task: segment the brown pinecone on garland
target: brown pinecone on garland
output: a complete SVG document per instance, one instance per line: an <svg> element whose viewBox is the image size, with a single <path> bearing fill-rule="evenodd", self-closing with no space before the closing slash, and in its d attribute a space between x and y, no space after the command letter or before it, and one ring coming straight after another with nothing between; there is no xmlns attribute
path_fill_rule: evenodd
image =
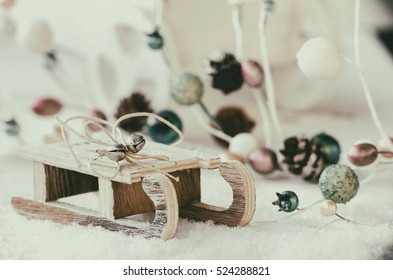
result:
<svg viewBox="0 0 393 280"><path fill-rule="evenodd" d="M150 103L142 93L134 92L128 97L121 100L117 108L117 111L115 115L116 118L119 118L127 114L139 112L153 112L152 108L150 107ZM138 117L136 118L126 119L120 123L120 127L126 131L131 133L141 131L146 122L147 117Z"/></svg>
<svg viewBox="0 0 393 280"><path fill-rule="evenodd" d="M318 181L319 177L326 165L323 159L322 146L314 139L310 140L306 138L291 137L284 140L284 149L280 150L281 153L284 157L283 164L287 167L288 171L296 175L301 176L305 180L314 182Z"/></svg>
<svg viewBox="0 0 393 280"><path fill-rule="evenodd" d="M221 90L224 94L228 94L239 89L243 83L243 78L240 64L232 54L228 52L222 51L212 51L204 62L204 69L207 75L209 75L210 79L209 81L212 87Z"/></svg>
<svg viewBox="0 0 393 280"><path fill-rule="evenodd" d="M232 137L240 133L247 132L251 132L255 125L255 121L249 118L242 108L235 106L227 106L221 108L217 113L215 117L216 122L220 125L220 127L224 133ZM213 138L224 147L228 147L229 143L219 138L215 137Z"/></svg>

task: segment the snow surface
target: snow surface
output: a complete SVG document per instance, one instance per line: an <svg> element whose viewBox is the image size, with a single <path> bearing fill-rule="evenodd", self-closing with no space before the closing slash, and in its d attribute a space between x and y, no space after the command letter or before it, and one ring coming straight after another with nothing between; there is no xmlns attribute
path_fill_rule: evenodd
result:
<svg viewBox="0 0 393 280"><path fill-rule="evenodd" d="M33 183L32 162L17 158L9 153L1 154L0 181L0 259L376 259L382 256L393 242L393 229L392 224L393 210L391 206L393 202L391 186L387 185L390 174L382 174L361 187L357 196L346 205L339 205L338 210L341 215L359 222L377 226L366 226L350 224L341 221L333 223L319 230L317 228L333 220L321 215L317 206L303 213L290 218L287 213L278 212L276 207L271 204L277 191L294 190L300 198L300 207L306 207L322 197L317 185L305 183L299 179L278 174L269 179L254 173L257 192L257 206L255 215L250 225L240 228L213 225L210 221L205 223L188 221L181 219L175 237L168 241L127 236L121 233L113 233L100 228L56 224L49 221L29 220L14 211L10 202L12 196L23 196L32 197ZM231 192L217 172L207 171L202 173L202 201L215 205L228 206L231 201ZM75 204L97 209L98 198L95 194L79 195L73 199L65 199Z"/></svg>

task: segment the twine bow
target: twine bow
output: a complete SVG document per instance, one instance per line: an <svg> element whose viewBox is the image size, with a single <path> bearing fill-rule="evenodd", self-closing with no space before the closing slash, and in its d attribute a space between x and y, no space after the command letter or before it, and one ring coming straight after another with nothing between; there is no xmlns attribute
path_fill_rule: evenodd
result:
<svg viewBox="0 0 393 280"><path fill-rule="evenodd" d="M138 112L124 115L113 124L105 120L92 117L80 116L74 116L69 118L64 121L57 117L57 119L61 124L61 130L63 138L70 151L72 156L77 164L77 168L81 168L82 164L75 154L73 147L70 141L68 132L73 134L90 143L94 143L106 147L106 149L96 150L98 157L89 161L88 166L90 171L96 175L108 179L113 179L119 174L121 167L119 162L124 160L130 164L149 168L165 175L178 182L179 178L157 168L148 163L144 162L145 159L169 160L169 157L165 156L139 154L139 150L143 148L145 141L142 136L143 142L135 144L125 141L124 137L119 127L121 122L128 119L138 117L151 117L165 124L175 131L179 135L179 139L171 145L178 145L184 138L183 133L174 125L165 119L153 113L143 112ZM116 168L114 174L109 176L98 171L95 167L108 167L108 164L95 162L96 158L106 156L114 162ZM94 138L89 129L89 126L96 126L99 130L103 131L110 141L109 142ZM75 120L84 120L84 133L81 133L69 126L68 123ZM105 126L112 128L110 133ZM116 152L118 157L116 159Z"/></svg>

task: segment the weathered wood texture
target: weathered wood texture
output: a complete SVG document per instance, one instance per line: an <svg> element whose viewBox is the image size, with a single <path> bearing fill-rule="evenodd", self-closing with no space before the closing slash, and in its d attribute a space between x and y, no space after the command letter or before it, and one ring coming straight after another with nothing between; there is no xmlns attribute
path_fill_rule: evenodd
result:
<svg viewBox="0 0 393 280"><path fill-rule="evenodd" d="M238 161L230 161L226 162L223 162L220 167L220 172L223 177L229 184L232 188L233 192L233 201L228 209L205 204L198 201L191 204L180 207L180 216L186 218L199 221L204 221L211 220L217 224L223 224L231 226L243 226L249 223L251 220L255 211L256 203L256 199L255 188L252 176L246 167Z"/></svg>
<svg viewBox="0 0 393 280"><path fill-rule="evenodd" d="M50 203L47 205L18 198L13 199L14 206L22 214L35 218L48 219L62 223L74 222L80 224L90 224L116 231L124 231L128 234L136 234L148 237L160 237L168 240L175 234L179 216L199 221L211 220L215 223L233 226L242 226L248 224L255 212L255 188L253 179L247 168L238 161L221 162L220 158L154 143L148 143L142 153L149 155L167 156L169 160L143 159L144 165L148 164L152 167L123 163L119 173L116 177L110 180L104 176L97 177L89 175L93 173L89 164L93 161L107 166L98 166L100 174L113 175L114 162L105 157L97 158L97 150L104 147L86 143L78 143L73 146L82 166L77 166L65 144L54 144L33 148L29 147L18 151L18 155L35 160L35 200ZM228 209L218 207L201 203L200 168L207 169L215 169L219 168L221 176L228 182L233 192L233 201ZM100 200L100 212L82 212L76 207L66 206L57 202L48 202L64 197L99 190ZM155 212L155 220L148 226L141 227L130 221L129 216L149 212ZM156 170L159 169L180 178L178 183Z"/></svg>
<svg viewBox="0 0 393 280"><path fill-rule="evenodd" d="M144 164L148 164L155 167L155 169L145 166L131 165L125 162L121 162L122 167L120 173L112 180L117 182L129 184L140 181L145 176L157 173L156 168L166 172L173 172L181 170L197 168L211 169L218 168L221 161L219 157L208 155L194 151L186 150L166 145L149 142L145 146L141 152L141 154L153 156L164 156L169 158L169 160L143 159ZM38 147L32 147L30 146L22 147L14 152L19 156L48 165L76 171L86 174L95 175L88 164L94 161L96 170L100 173L109 177L114 174L115 166L114 162L104 156L97 158L98 154L95 150L101 150L106 148L106 147L90 143L78 143L73 145L75 153L82 164L78 167L67 146L63 143L56 143Z"/></svg>
<svg viewBox="0 0 393 280"><path fill-rule="evenodd" d="M178 221L178 209L176 193L169 179L161 174L157 174L157 176L149 176L143 179L143 188L155 206L155 217L153 222L149 225L128 219L111 220L101 217L98 213L59 202L52 202L44 203L17 197L12 198L12 203L17 212L25 216L36 219L49 220L62 224L73 224L97 226L104 228L111 231L120 231L126 234L142 236L148 238L157 237L166 240L172 238L176 232Z"/></svg>

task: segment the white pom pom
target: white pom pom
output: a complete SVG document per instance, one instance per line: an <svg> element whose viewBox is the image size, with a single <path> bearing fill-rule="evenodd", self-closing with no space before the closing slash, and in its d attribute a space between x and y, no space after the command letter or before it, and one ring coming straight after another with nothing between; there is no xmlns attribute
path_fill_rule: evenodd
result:
<svg viewBox="0 0 393 280"><path fill-rule="evenodd" d="M245 160L251 152L259 147L259 143L256 137L249 133L240 133L233 137L233 138L230 143L229 148L229 152L241 157Z"/></svg>
<svg viewBox="0 0 393 280"><path fill-rule="evenodd" d="M308 40L301 48L296 55L299 68L305 75L312 79L328 79L332 78L337 75L338 72L342 63L342 57L333 45L325 38L319 37Z"/></svg>
<svg viewBox="0 0 393 280"><path fill-rule="evenodd" d="M51 50L53 45L53 38L52 31L48 23L44 21L40 20L35 20L35 21L23 24L18 28L17 33L17 41L20 46L25 49L31 51L36 52L43 53L47 52Z"/></svg>

